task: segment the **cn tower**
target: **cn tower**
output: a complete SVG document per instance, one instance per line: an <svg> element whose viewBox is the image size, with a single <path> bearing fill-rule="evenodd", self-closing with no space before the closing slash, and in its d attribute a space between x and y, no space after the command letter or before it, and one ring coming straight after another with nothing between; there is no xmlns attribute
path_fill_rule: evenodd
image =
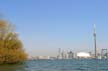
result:
<svg viewBox="0 0 108 71"><path fill-rule="evenodd" d="M94 40L94 45L95 51L94 49L95 53L95 58L97 58L97 51L96 40L96 25L94 23L94 34L93 32Z"/></svg>

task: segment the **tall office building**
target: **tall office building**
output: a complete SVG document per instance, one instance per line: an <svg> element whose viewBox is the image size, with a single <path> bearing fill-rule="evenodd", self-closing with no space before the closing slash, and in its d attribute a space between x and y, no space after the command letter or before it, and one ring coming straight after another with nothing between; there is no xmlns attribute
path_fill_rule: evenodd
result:
<svg viewBox="0 0 108 71"><path fill-rule="evenodd" d="M103 58L107 58L108 56L108 50L106 49L101 49L101 57Z"/></svg>
<svg viewBox="0 0 108 71"><path fill-rule="evenodd" d="M63 49L61 56L62 54L62 59L68 59L68 51L64 50Z"/></svg>
<svg viewBox="0 0 108 71"><path fill-rule="evenodd" d="M62 52L61 48L59 48L58 55L57 59L58 57L58 59L62 59L62 54L61 56Z"/></svg>
<svg viewBox="0 0 108 71"><path fill-rule="evenodd" d="M71 51L69 51L68 54L68 59L73 59L74 57L74 53Z"/></svg>

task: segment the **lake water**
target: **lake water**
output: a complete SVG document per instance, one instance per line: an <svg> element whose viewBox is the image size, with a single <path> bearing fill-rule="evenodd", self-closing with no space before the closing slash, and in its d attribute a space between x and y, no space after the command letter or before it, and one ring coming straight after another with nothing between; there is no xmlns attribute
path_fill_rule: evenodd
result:
<svg viewBox="0 0 108 71"><path fill-rule="evenodd" d="M103 60L89 59L81 59L77 60L73 59L74 60L42 60L28 61L23 64L19 64L9 65L0 65L0 71L108 71L108 60Z"/></svg>

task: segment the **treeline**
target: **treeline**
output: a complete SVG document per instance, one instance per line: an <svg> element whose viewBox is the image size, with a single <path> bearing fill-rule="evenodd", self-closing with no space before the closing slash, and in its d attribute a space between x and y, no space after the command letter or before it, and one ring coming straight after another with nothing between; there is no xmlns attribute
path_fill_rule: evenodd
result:
<svg viewBox="0 0 108 71"><path fill-rule="evenodd" d="M18 35L19 34L15 33L15 26L12 24L11 24L4 20L0 20L0 64L7 63L16 63L25 61L27 59L27 55L24 50L23 47L23 45L21 41L18 37Z"/></svg>

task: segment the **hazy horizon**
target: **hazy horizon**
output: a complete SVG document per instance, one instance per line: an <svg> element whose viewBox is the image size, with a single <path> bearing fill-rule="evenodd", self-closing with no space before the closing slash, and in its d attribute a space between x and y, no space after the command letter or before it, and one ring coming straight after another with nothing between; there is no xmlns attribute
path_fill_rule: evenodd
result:
<svg viewBox="0 0 108 71"><path fill-rule="evenodd" d="M52 56L56 56L58 51L58 48L60 48L64 50L72 50L73 52L82 51L88 52L90 51L94 52L93 41L93 24L96 24L97 40L97 48L99 49L104 48L108 48L108 31L107 33L108 27L107 29L108 23L108 1L106 0L12 0L14 1L7 0L4 0L0 1L0 13L4 15L4 18L16 25L16 30L19 34L19 36L21 39L24 45L25 50L31 55L39 55L48 56L46 55Z"/></svg>

